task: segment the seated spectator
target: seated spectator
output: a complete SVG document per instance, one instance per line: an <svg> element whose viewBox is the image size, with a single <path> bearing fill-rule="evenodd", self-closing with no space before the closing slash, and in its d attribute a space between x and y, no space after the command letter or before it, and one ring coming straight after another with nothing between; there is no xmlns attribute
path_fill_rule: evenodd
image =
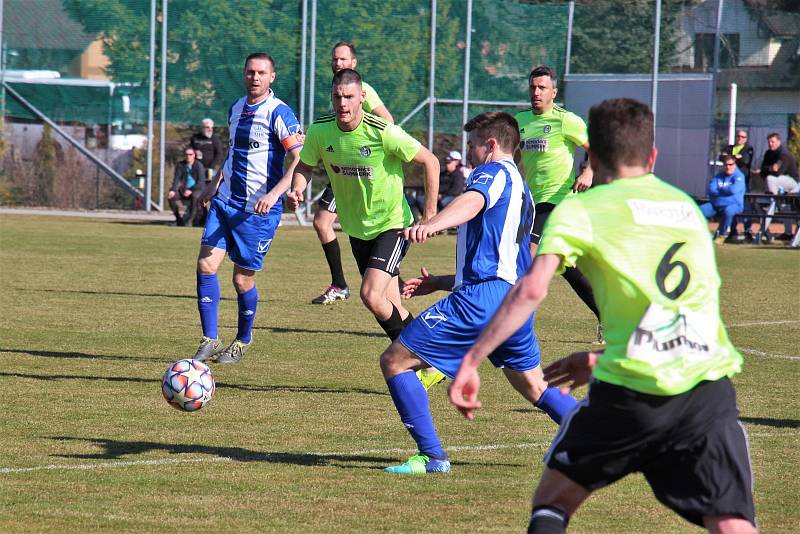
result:
<svg viewBox="0 0 800 534"><path fill-rule="evenodd" d="M173 181L168 194L168 201L175 217L177 226L185 226L194 222L196 204L194 198L205 185L205 168L196 158L196 151L190 146L184 149L185 159L178 163L176 167ZM183 214L180 213L183 208Z"/></svg>
<svg viewBox="0 0 800 534"><path fill-rule="evenodd" d="M737 130L735 138L735 144L729 146L723 151L723 155L729 155L736 158L736 164L743 175L745 180L746 192L751 190L750 184L751 168L755 151L748 141L748 133L744 130Z"/></svg>
<svg viewBox="0 0 800 534"><path fill-rule="evenodd" d="M745 187L744 176L736 164L736 159L732 156L724 156L723 161L723 171L715 176L709 183L708 192L709 202L702 204L700 208L705 217L709 219L716 217L721 219L720 225L717 232L717 242L721 243L728 236L734 216L743 212Z"/></svg>
<svg viewBox="0 0 800 534"><path fill-rule="evenodd" d="M440 172L439 181L439 190L437 206L439 211L445 207L464 191L467 178L470 172L469 168L463 165L461 153L453 149L444 160L444 164ZM419 212L424 211L425 201L425 197L424 193L419 193L414 196L414 201Z"/></svg>
<svg viewBox="0 0 800 534"><path fill-rule="evenodd" d="M798 172L797 159L782 145L781 136L774 132L768 135L768 143L769 149L765 151L761 166L758 172L764 181L766 190L771 194L788 193L796 193L800 187L798 180Z"/></svg>
<svg viewBox="0 0 800 534"><path fill-rule="evenodd" d="M771 194L797 193L800 189L800 183L798 183L798 167L796 158L782 143L781 136L774 132L768 135L768 143L769 149L765 151L761 166L758 172L764 181L766 191ZM792 224L790 220L784 220L784 235L778 236L778 240L790 240L792 233Z"/></svg>
<svg viewBox="0 0 800 534"><path fill-rule="evenodd" d="M190 143L196 152L197 159L205 167L208 177L203 177L210 181L217 173L225 155L225 150L223 144L220 139L214 132L214 123L212 119L207 118L202 120L202 130L194 134L191 138Z"/></svg>

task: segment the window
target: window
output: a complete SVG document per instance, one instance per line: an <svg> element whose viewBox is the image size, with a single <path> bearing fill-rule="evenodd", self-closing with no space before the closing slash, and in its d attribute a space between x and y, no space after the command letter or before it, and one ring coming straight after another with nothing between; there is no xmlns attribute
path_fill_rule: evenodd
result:
<svg viewBox="0 0 800 534"><path fill-rule="evenodd" d="M711 33L699 33L695 35L694 58L694 69L702 71L708 71L713 67L714 49L714 42L715 34ZM720 47L719 64L720 68L732 68L737 66L739 54L739 33L720 34Z"/></svg>

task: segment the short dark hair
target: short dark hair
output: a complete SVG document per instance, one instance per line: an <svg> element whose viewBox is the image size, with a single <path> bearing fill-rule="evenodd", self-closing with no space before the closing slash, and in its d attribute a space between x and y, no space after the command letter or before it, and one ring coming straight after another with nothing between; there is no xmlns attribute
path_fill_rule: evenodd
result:
<svg viewBox="0 0 800 534"><path fill-rule="evenodd" d="M333 54L336 48L344 46L349 49L353 58L357 58L357 54L355 45L353 43L345 41L339 41L332 47L331 52Z"/></svg>
<svg viewBox="0 0 800 534"><path fill-rule="evenodd" d="M554 69L548 66L542 65L534 67L530 73L528 80L529 82L533 79L538 77L547 76L551 78L554 86L557 84L557 77L556 73Z"/></svg>
<svg viewBox="0 0 800 534"><path fill-rule="evenodd" d="M268 60L272 66L273 72L275 69L275 63L273 58L269 54L262 52L255 52L247 56L244 65L246 69L246 67L248 62L253 59Z"/></svg>
<svg viewBox="0 0 800 534"><path fill-rule="evenodd" d="M604 166L612 171L623 165L646 165L654 144L654 119L652 111L646 104L630 98L607 99L589 110L588 138L591 150Z"/></svg>
<svg viewBox="0 0 800 534"><path fill-rule="evenodd" d="M478 136L485 140L492 137L496 139L501 149L507 152L513 152L518 146L520 141L519 128L518 124L514 117L508 113L503 111L492 111L482 113L472 118L464 127L464 131L469 132L476 131Z"/></svg>
<svg viewBox="0 0 800 534"><path fill-rule="evenodd" d="M768 134L767 139L776 138L780 141L781 139L781 137L779 133L775 132L772 132Z"/></svg>
<svg viewBox="0 0 800 534"><path fill-rule="evenodd" d="M196 154L197 150L191 145L188 145L184 147L183 150L184 154L187 150L190 150Z"/></svg>
<svg viewBox="0 0 800 534"><path fill-rule="evenodd" d="M723 156L721 159L723 163L726 163L730 161L736 162L736 158L734 156L730 155L723 155Z"/></svg>
<svg viewBox="0 0 800 534"><path fill-rule="evenodd" d="M352 69L343 69L334 74L333 79L332 86L345 85L352 83L356 83L361 85L361 76L356 70Z"/></svg>

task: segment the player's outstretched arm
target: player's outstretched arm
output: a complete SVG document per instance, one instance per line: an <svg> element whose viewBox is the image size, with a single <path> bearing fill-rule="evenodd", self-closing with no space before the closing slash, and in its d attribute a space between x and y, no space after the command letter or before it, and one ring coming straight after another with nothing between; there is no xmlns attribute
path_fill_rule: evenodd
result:
<svg viewBox="0 0 800 534"><path fill-rule="evenodd" d="M285 171L280 181L266 194L259 198L254 207L254 211L259 214L266 214L272 207L289 188L292 182L295 170L300 160L299 156L301 147L297 147L286 153L285 167Z"/></svg>
<svg viewBox="0 0 800 534"><path fill-rule="evenodd" d="M287 205L293 211L299 208L300 204L304 201L304 193L310 180L313 169L304 163L300 162L295 168L293 174L290 190L287 195Z"/></svg>
<svg viewBox="0 0 800 534"><path fill-rule="evenodd" d="M574 353L551 364L544 369L544 378L550 386L558 387L561 386L561 392L565 394L589 382L594 368L603 351L598 352L580 352Z"/></svg>
<svg viewBox="0 0 800 534"><path fill-rule="evenodd" d="M452 290L455 283L455 275L449 275L437 276L431 275L425 267L421 267L421 277L406 280L401 292L403 297L408 299L414 296L423 296L439 290Z"/></svg>
<svg viewBox="0 0 800 534"><path fill-rule="evenodd" d="M457 197L444 209L429 220L423 220L417 225L404 229L403 233L405 238L413 242L424 242L429 237L443 230L457 226L474 218L484 207L486 202L483 195L475 191L467 191Z"/></svg>
<svg viewBox="0 0 800 534"><path fill-rule="evenodd" d="M551 254L537 256L529 272L512 288L488 325L471 349L466 354L449 390L450 400L464 416L470 419L474 418L474 411L481 407L478 398L480 382L477 370L480 364L504 341L520 328L546 297L549 284L561 260L559 256Z"/></svg>
<svg viewBox="0 0 800 534"><path fill-rule="evenodd" d="M394 123L393 117L385 105L380 105L373 109L371 113L380 117L384 119L390 123Z"/></svg>
<svg viewBox="0 0 800 534"><path fill-rule="evenodd" d="M223 176L222 168L219 171L209 184L200 192L196 199L197 205L205 205L216 193L218 189L219 185L222 182Z"/></svg>
<svg viewBox="0 0 800 534"><path fill-rule="evenodd" d="M439 189L439 181L440 165L438 160L434 154L424 147L421 147L414 157L412 161L423 165L425 170L425 180L424 184L426 201L422 221L425 222L430 220L436 215Z"/></svg>
<svg viewBox="0 0 800 534"><path fill-rule="evenodd" d="M582 192L588 190L591 186L593 182L593 171L590 164L586 164L584 169L582 173L576 178L572 188L573 192ZM588 153L589 148L589 144L584 144L583 147Z"/></svg>

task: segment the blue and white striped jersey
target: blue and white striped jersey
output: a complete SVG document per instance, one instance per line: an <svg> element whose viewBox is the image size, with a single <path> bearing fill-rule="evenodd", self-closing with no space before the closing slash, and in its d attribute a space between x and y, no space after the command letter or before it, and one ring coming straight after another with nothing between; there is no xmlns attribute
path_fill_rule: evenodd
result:
<svg viewBox="0 0 800 534"><path fill-rule="evenodd" d="M530 233L534 216L534 205L530 191L514 162L510 159L487 163L476 168L467 179L466 191L476 191L484 196L486 203L482 213L458 227L455 288L484 281L501 279L513 284L527 271L531 264L530 245Z"/></svg>
<svg viewBox="0 0 800 534"><path fill-rule="evenodd" d="M303 145L302 129L293 111L270 90L268 97L258 104L248 105L245 97L240 98L230 107L228 115L229 132L229 151L223 167L224 180L218 189L218 195L229 204L251 213L256 202L279 182L283 175L283 166L286 153ZM282 202L277 202L272 209L282 211Z"/></svg>

